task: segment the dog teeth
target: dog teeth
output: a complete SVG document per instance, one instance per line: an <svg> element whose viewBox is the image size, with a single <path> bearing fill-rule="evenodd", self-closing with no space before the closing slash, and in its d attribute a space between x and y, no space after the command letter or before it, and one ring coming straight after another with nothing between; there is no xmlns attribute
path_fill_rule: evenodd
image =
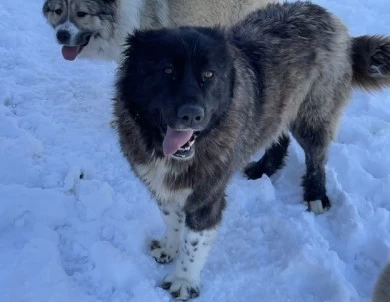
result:
<svg viewBox="0 0 390 302"><path fill-rule="evenodd" d="M184 152L190 151L190 150L194 144L195 142L195 137L194 134L186 144L179 148L179 151Z"/></svg>
<svg viewBox="0 0 390 302"><path fill-rule="evenodd" d="M181 151L189 151L191 147L192 146L185 146L187 147L182 147L178 149Z"/></svg>

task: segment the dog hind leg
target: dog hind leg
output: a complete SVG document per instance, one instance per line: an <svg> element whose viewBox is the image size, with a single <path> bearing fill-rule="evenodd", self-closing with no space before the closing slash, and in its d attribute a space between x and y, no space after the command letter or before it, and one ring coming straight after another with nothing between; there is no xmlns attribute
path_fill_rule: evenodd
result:
<svg viewBox="0 0 390 302"><path fill-rule="evenodd" d="M308 206L308 210L313 212L316 214L321 214L327 209L329 209L331 205L326 193L326 178L325 169L327 146L320 145L318 146L313 145L304 138L299 138L301 146L304 147L306 163L306 173L303 179L302 185L304 190L304 200Z"/></svg>
<svg viewBox="0 0 390 302"><path fill-rule="evenodd" d="M308 210L318 214L323 212L331 207L331 203L326 193L326 180L325 165L327 160L328 150L331 143L335 136L342 111L345 107L351 97L352 86L351 85L352 75L350 63L347 59L343 59L343 52L337 61L323 68L325 72L311 85L310 91L301 105L291 128L292 133L305 152L306 174L304 175L302 184L304 191L304 201L308 206Z"/></svg>
<svg viewBox="0 0 390 302"><path fill-rule="evenodd" d="M273 143L265 152L262 158L256 162L252 162L247 165L244 169L244 173L248 179L254 180L255 179L261 178L263 174L265 174L270 177L272 175L278 170L283 167L287 152L290 141L289 134L284 134L279 137L278 141Z"/></svg>
<svg viewBox="0 0 390 302"><path fill-rule="evenodd" d="M331 205L326 193L326 181L325 166L327 159L328 148L332 139L334 130L332 120L335 116L332 112L328 112L320 106L316 108L309 103L303 106L298 115L298 119L293 125L292 130L292 134L303 149L305 154L306 172L303 178L302 184L304 192L304 201L307 205L309 211L319 214L330 208Z"/></svg>

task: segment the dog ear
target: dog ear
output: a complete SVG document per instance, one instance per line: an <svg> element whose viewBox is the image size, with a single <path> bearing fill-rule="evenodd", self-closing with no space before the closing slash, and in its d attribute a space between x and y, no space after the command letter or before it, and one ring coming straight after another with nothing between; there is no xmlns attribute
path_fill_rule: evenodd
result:
<svg viewBox="0 0 390 302"><path fill-rule="evenodd" d="M158 30L152 29L154 30L136 30L132 33L134 34L129 34L126 43L128 46L137 47L143 46L146 47L150 45L151 46L155 45L164 41L167 36L168 30L164 29L156 29Z"/></svg>
<svg viewBox="0 0 390 302"><path fill-rule="evenodd" d="M48 3L46 0L42 8L42 10L43 15L45 15L49 12L49 8Z"/></svg>
<svg viewBox="0 0 390 302"><path fill-rule="evenodd" d="M154 31L152 30L136 30L132 33L128 34L126 40L124 44L123 56L126 58L130 58L137 52L141 51L142 54L142 50L147 48L148 46L152 44L151 40L154 35Z"/></svg>
<svg viewBox="0 0 390 302"><path fill-rule="evenodd" d="M126 39L126 44L125 42L126 47L136 48L142 45L143 43L143 42L147 36L142 30L136 30L132 33L128 34L128 35Z"/></svg>

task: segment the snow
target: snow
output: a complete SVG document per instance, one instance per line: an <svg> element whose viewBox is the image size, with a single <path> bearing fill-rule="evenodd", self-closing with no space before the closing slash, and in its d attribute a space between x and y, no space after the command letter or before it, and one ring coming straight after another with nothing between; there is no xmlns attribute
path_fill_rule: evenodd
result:
<svg viewBox="0 0 390 302"><path fill-rule="evenodd" d="M19 302L170 301L169 295L158 287L160 281L173 267L156 264L148 252L147 241L163 234L163 225L157 207L142 184L129 170L128 164L120 153L116 134L109 126L112 109L112 85L116 65L107 63L84 61L68 62L62 59L60 49L53 37L53 33L41 15L42 1L4 0L0 3L0 277L1 302ZM257 181L247 181L237 174L228 188L228 206L220 233L212 249L202 275L202 291L198 301L369 301L377 274L390 259L390 90L370 95L363 92L356 92L343 117L337 139L331 146L327 168L327 189L334 206L327 214L316 216L307 212L301 203L300 179L304 171L304 154L295 142L290 148L287 166L271 179L265 177ZM380 33L390 35L390 14L388 0L353 1L321 0L318 2L344 19L353 35Z"/></svg>

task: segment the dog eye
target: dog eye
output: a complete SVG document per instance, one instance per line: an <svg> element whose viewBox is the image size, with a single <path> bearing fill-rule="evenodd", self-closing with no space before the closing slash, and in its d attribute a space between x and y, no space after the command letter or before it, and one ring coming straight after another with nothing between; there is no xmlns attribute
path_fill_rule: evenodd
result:
<svg viewBox="0 0 390 302"><path fill-rule="evenodd" d="M78 17L82 18L86 16L88 14L84 12L78 12L77 15Z"/></svg>
<svg viewBox="0 0 390 302"><path fill-rule="evenodd" d="M207 71L203 72L203 78L206 79L210 79L214 76L214 72L209 70L210 71Z"/></svg>
<svg viewBox="0 0 390 302"><path fill-rule="evenodd" d="M168 75L174 74L173 73L173 69L169 67L168 67L164 69L164 73Z"/></svg>
<svg viewBox="0 0 390 302"><path fill-rule="evenodd" d="M62 9L57 9L54 11L57 15L61 15L62 13Z"/></svg>

